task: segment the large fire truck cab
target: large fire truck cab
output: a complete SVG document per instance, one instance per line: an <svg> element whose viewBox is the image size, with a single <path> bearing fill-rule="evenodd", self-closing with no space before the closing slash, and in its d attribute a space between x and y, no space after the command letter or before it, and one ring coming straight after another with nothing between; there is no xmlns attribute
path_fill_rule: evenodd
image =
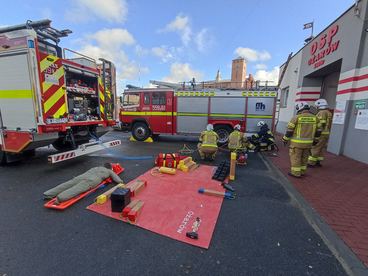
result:
<svg viewBox="0 0 368 276"><path fill-rule="evenodd" d="M96 138L106 133L116 122L118 114L116 100L115 66L109 61L102 59L97 62L93 59L70 50L60 48L58 44L61 38L71 34L70 30L57 30L51 27L51 20L41 20L20 25L0 28L0 162L11 161L17 158L20 153L51 144L58 150L68 150L76 148L80 144L88 142L91 137ZM67 58L68 53L71 57Z"/></svg>
<svg viewBox="0 0 368 276"><path fill-rule="evenodd" d="M251 133L258 132L257 122L261 120L265 121L271 126L273 126L277 92L273 91L208 90L194 91L177 91L173 89L166 89L156 88L154 89L129 89L125 90L121 99L122 108L120 114L120 122L122 129L131 130L133 137L137 140L142 141L146 139L151 135L167 134L170 135L198 135L205 129L207 124L212 123L220 138L219 143L226 143L229 135L235 125L240 124L244 132Z"/></svg>

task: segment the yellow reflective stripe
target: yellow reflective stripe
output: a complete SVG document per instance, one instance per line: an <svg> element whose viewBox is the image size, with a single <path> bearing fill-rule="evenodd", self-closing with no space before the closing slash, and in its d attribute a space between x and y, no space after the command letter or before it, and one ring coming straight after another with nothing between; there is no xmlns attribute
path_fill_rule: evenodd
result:
<svg viewBox="0 0 368 276"><path fill-rule="evenodd" d="M215 117L244 117L244 114L231 114L215 113L211 113L210 116Z"/></svg>
<svg viewBox="0 0 368 276"><path fill-rule="evenodd" d="M292 172L293 171L300 172L301 171L301 167L291 167Z"/></svg>
<svg viewBox="0 0 368 276"><path fill-rule="evenodd" d="M32 98L32 90L0 90L0 98L3 99L9 99Z"/></svg>
<svg viewBox="0 0 368 276"><path fill-rule="evenodd" d="M323 123L321 124L328 122L324 119L320 119L320 123Z"/></svg>
<svg viewBox="0 0 368 276"><path fill-rule="evenodd" d="M102 91L99 91L99 96L102 101L105 102L105 97Z"/></svg>
<svg viewBox="0 0 368 276"><path fill-rule="evenodd" d="M217 149L217 145L212 144L208 144L202 143L202 148L203 146L206 147L216 147Z"/></svg>
<svg viewBox="0 0 368 276"><path fill-rule="evenodd" d="M301 171L305 171L307 168L308 167L304 165L300 167L301 169Z"/></svg>
<svg viewBox="0 0 368 276"><path fill-rule="evenodd" d="M287 141L291 139L290 138L284 135L282 139Z"/></svg>
<svg viewBox="0 0 368 276"><path fill-rule="evenodd" d="M301 126L299 123L296 127L296 137L298 137L299 139L301 130Z"/></svg>
<svg viewBox="0 0 368 276"><path fill-rule="evenodd" d="M318 161L318 158L317 157L309 156L308 159L310 161L316 161L314 162Z"/></svg>
<svg viewBox="0 0 368 276"><path fill-rule="evenodd" d="M181 112L177 112L177 116L208 116L208 114L206 113L191 113Z"/></svg>
<svg viewBox="0 0 368 276"><path fill-rule="evenodd" d="M53 115L54 118L60 118L60 116L62 116L67 112L66 108L66 104L64 103Z"/></svg>
<svg viewBox="0 0 368 276"><path fill-rule="evenodd" d="M56 70L52 76L59 81L60 78L64 76L64 69L65 68L61 67L60 68ZM44 81L42 85L43 86L43 90L44 94L52 85L56 85L53 83L52 83Z"/></svg>
<svg viewBox="0 0 368 276"><path fill-rule="evenodd" d="M295 128L295 124L290 122L289 122L287 126L287 128L293 128L294 129Z"/></svg>
<svg viewBox="0 0 368 276"><path fill-rule="evenodd" d="M146 112L130 111L123 111L122 110L121 115L138 115L149 116L147 115L156 116L163 116L172 115L172 112L157 112L159 111L155 112L156 111L152 112Z"/></svg>
<svg viewBox="0 0 368 276"><path fill-rule="evenodd" d="M324 159L324 157L318 157L318 161L323 161Z"/></svg>
<svg viewBox="0 0 368 276"><path fill-rule="evenodd" d="M44 104L45 112L46 114L48 111L60 98L65 96L64 90L63 87L60 87Z"/></svg>
<svg viewBox="0 0 368 276"><path fill-rule="evenodd" d="M315 123L316 121L316 117L312 116L307 116L303 117L299 117L298 119L298 123Z"/></svg>
<svg viewBox="0 0 368 276"><path fill-rule="evenodd" d="M248 115L245 117L250 118L262 118L267 119L271 119L274 117L271 115Z"/></svg>
<svg viewBox="0 0 368 276"><path fill-rule="evenodd" d="M59 58L55 56L49 55L43 59L40 63L40 68L42 73L45 69L46 69L52 64L56 62Z"/></svg>
<svg viewBox="0 0 368 276"><path fill-rule="evenodd" d="M328 131L325 131L321 132L321 134L324 134L327 135L331 133Z"/></svg>
<svg viewBox="0 0 368 276"><path fill-rule="evenodd" d="M309 144L313 143L313 140L309 140L295 139L291 139L291 142L305 144Z"/></svg>

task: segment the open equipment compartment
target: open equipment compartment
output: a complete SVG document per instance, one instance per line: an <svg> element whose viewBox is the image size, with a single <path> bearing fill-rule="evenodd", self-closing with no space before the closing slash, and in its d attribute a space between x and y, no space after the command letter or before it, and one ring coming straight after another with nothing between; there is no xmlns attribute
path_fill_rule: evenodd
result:
<svg viewBox="0 0 368 276"><path fill-rule="evenodd" d="M98 95L98 80L97 76L83 72L83 74L75 72L71 70L66 70L66 84L68 105L69 121L87 121L100 120L101 118L99 110Z"/></svg>

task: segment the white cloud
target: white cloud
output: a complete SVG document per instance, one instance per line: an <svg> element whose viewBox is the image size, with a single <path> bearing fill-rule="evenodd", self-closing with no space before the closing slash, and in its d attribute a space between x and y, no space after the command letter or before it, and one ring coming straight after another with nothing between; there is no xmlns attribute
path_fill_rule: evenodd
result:
<svg viewBox="0 0 368 276"><path fill-rule="evenodd" d="M263 70L259 70L255 73L254 77L256 80L265 81L273 81L268 85L277 85L278 81L279 73L279 67L274 67L271 71Z"/></svg>
<svg viewBox="0 0 368 276"><path fill-rule="evenodd" d="M235 54L244 58L248 61L250 62L261 61L265 61L271 59L271 57L270 53L264 50L262 51L255 50L250 48L243 47L239 47L235 50Z"/></svg>
<svg viewBox="0 0 368 276"><path fill-rule="evenodd" d="M110 49L111 48L119 48L123 45L131 45L135 43L135 40L133 36L125 29L118 28L115 28L111 29L103 29L91 35L89 35L89 38L93 39L100 45L104 48Z"/></svg>
<svg viewBox="0 0 368 276"><path fill-rule="evenodd" d="M265 64L256 64L255 67L257 70L266 70L267 69L267 65Z"/></svg>
<svg viewBox="0 0 368 276"><path fill-rule="evenodd" d="M125 21L127 16L128 10L126 0L106 0L102 1L98 0L74 0L66 13L66 18L71 21L76 22L86 22L91 20L96 17L110 22L116 22L120 23Z"/></svg>
<svg viewBox="0 0 368 276"><path fill-rule="evenodd" d="M192 79L194 77L197 81L201 79L202 79L203 75L202 72L195 70L187 63L172 63L170 69L170 74L162 79L164 81L176 83L179 82L188 81Z"/></svg>
<svg viewBox="0 0 368 276"><path fill-rule="evenodd" d="M165 63L169 61L174 59L174 54L173 52L175 51L174 47L170 48L166 46L161 46L159 47L153 47L151 50L153 55L161 59L161 61Z"/></svg>
<svg viewBox="0 0 368 276"><path fill-rule="evenodd" d="M124 47L130 46L135 43L134 37L125 29L120 29L115 28L111 29L103 29L93 34L89 34L78 42L82 43L79 52L95 59L104 58L111 61L115 64L117 71L117 77L118 91L124 89L119 85L124 80L136 80L142 74L146 74L149 70L147 67L139 65L136 61L130 60L124 50Z"/></svg>
<svg viewBox="0 0 368 276"><path fill-rule="evenodd" d="M211 47L214 41L214 37L212 36L207 28L203 28L202 30L195 35L195 39L194 40L197 47L198 51L203 52L204 52L210 47Z"/></svg>
<svg viewBox="0 0 368 276"><path fill-rule="evenodd" d="M178 14L175 19L166 25L164 29L158 31L163 32L176 32L179 34L184 45L188 45L192 38L192 32L191 28L189 24L189 17L181 14Z"/></svg>

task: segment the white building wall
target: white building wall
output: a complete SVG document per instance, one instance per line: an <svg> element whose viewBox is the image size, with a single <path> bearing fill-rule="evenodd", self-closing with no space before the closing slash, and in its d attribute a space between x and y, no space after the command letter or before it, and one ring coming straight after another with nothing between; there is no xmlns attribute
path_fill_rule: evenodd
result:
<svg viewBox="0 0 368 276"><path fill-rule="evenodd" d="M279 120L278 122L276 132L284 133L288 122L294 115L294 108L295 102L297 95L296 95L299 90L298 87L298 81L299 77L300 67L302 56L302 52L300 51L294 56L293 56L288 65L286 70L282 81L280 87L282 90L289 87L289 94L287 102L287 106L283 108L280 108ZM279 71L282 72L283 68Z"/></svg>

